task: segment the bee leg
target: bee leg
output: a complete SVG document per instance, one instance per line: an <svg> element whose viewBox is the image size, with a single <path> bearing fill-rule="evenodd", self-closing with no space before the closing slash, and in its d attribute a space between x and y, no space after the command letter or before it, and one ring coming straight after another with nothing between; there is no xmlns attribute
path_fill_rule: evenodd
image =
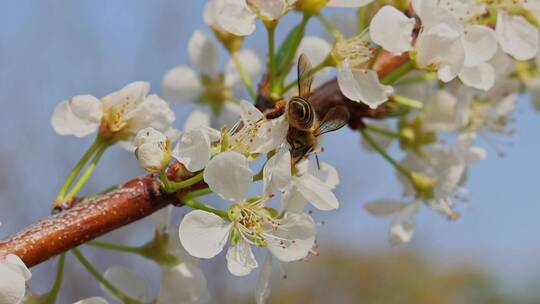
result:
<svg viewBox="0 0 540 304"><path fill-rule="evenodd" d="M314 152L317 165L318 170L320 171L321 169L319 160L317 152Z"/></svg>

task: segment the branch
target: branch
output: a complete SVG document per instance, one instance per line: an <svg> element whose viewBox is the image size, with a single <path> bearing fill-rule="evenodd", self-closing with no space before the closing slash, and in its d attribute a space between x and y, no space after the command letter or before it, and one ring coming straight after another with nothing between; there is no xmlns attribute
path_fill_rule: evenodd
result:
<svg viewBox="0 0 540 304"><path fill-rule="evenodd" d="M65 210L44 219L38 221L0 242L0 257L10 254L15 254L21 258L29 268L68 250L107 233L145 217L170 204L181 206L181 197L192 191L206 187L205 182L200 182L177 193L168 194L161 190L159 178L155 175L149 175L144 177L135 178L122 186L106 194L99 196L87 203L80 203L69 210ZM362 119L367 117L372 118L384 118L387 111L385 105L373 110L363 104L349 100L342 94L335 79L317 88L311 95L310 99L318 114L323 116L331 108L337 106L346 106L350 113L349 126L355 129L363 127ZM381 77L391 72L407 60L407 56L393 56L388 53L382 52L375 67ZM194 175L186 171L180 163L174 163L169 168L168 174L174 180L184 180ZM258 101L258 106L265 108Z"/></svg>

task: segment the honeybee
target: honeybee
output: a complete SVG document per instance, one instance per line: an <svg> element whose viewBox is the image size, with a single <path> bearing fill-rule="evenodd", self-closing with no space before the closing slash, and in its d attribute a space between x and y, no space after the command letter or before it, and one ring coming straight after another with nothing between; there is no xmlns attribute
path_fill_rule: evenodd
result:
<svg viewBox="0 0 540 304"><path fill-rule="evenodd" d="M310 72L311 65L306 55L303 54L299 57L297 69L298 77L297 81L298 85L298 96L292 97L285 107L285 114L289 124L289 128L286 138L290 146L290 150L293 164L295 164L309 154L317 149L317 137L325 133L337 130L346 125L349 119L349 113L345 106L337 106L332 108L326 113L322 119L319 118L313 106L309 101L311 87L313 80L313 73Z"/></svg>

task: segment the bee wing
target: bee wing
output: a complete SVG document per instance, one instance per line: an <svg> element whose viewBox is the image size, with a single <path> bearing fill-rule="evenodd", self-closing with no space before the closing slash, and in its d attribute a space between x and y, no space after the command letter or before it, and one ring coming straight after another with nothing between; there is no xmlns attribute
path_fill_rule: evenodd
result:
<svg viewBox="0 0 540 304"><path fill-rule="evenodd" d="M313 79L313 73L309 73L312 67L306 54L302 53L298 60L298 88L299 96L307 100L309 96Z"/></svg>
<svg viewBox="0 0 540 304"><path fill-rule="evenodd" d="M340 129L348 123L350 116L349 112L346 107L342 106L337 106L330 109L324 117L321 122L317 130L316 135L318 136L328 132L331 132Z"/></svg>

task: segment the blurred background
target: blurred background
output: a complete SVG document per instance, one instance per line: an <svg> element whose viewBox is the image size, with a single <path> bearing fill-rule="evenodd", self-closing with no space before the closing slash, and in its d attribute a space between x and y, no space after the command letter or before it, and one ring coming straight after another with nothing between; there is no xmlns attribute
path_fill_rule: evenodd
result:
<svg viewBox="0 0 540 304"><path fill-rule="evenodd" d="M288 278L274 270L272 303L540 303L540 188L538 183L540 146L538 135L540 116L532 109L528 94L520 98L514 117L515 135L501 139L498 146L506 155L500 158L488 145L489 157L471 170L466 186L470 191L467 203L460 205L461 219L452 223L423 209L417 219L417 232L412 242L398 247L391 247L386 240L390 221L373 218L363 210L363 203L378 198L400 198L401 189L392 168L377 155L367 152L360 146L360 135L345 128L324 139L326 151L320 158L336 166L342 178L336 193L341 203L340 209L329 213L314 213L316 220L326 222L318 228L319 256L284 267ZM160 93L161 77L177 64L189 64L186 47L191 34L196 28L211 33L202 20L203 1L145 0L87 1L29 1L1 1L0 6L0 192L0 234L2 238L49 213L50 204L66 175L89 145L92 138L80 139L55 135L49 119L57 103L78 94L102 96L136 80L152 82L152 92ZM202 262L215 302L224 303L251 302L257 271L245 278L236 278L227 272L223 256ZM83 194L91 194L144 174L132 155L116 147L107 152ZM92 248L82 248L101 271L112 265L127 266L146 277L153 295L157 292L159 276L157 265L138 257ZM71 255L67 258L67 274L59 303L71 303L76 300L102 294L97 284ZM149 220L142 220L102 238L124 244L140 245L151 239L152 226ZM48 290L54 279L54 261L35 266L29 290L39 294ZM266 51L265 32L259 23L257 32L246 40L246 46L252 47L262 59ZM181 129L185 116L196 106L184 104L172 104L177 116L176 127ZM280 24L277 37L281 39L300 17L293 14ZM322 29L316 20L309 24L309 34L322 36ZM185 210L175 210L175 223ZM346 11L328 11L329 16ZM395 145L391 151L398 155Z"/></svg>

